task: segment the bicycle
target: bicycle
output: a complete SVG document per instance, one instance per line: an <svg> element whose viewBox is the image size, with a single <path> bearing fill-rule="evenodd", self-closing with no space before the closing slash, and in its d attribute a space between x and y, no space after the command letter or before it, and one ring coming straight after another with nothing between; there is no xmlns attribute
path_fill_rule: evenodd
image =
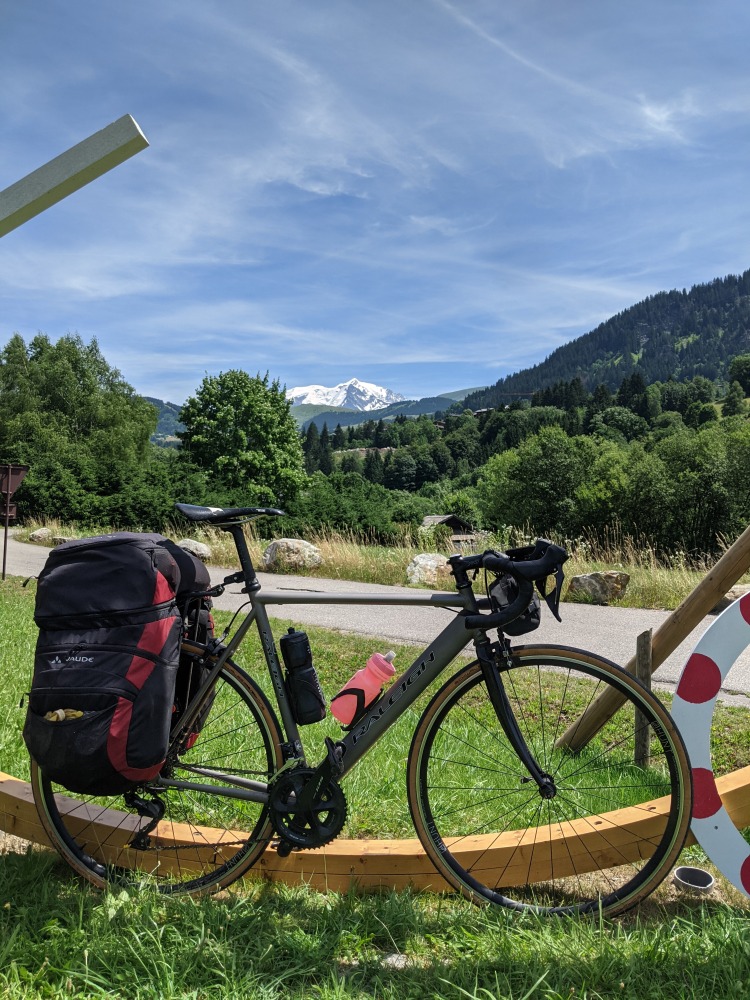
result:
<svg viewBox="0 0 750 1000"><path fill-rule="evenodd" d="M250 609L237 628L204 645L187 638L182 649L203 672L201 684L173 726L166 761L158 778L121 797L86 799L53 785L32 761L31 781L36 807L51 842L75 871L99 887L151 877L165 893L202 893L225 887L247 872L271 844L281 853L319 847L334 839L345 824L347 804L341 781L400 716L425 692L472 639L477 658L457 670L431 697L413 733L406 774L410 817L427 855L447 882L472 902L559 914L596 912L612 916L640 902L664 879L680 852L689 829L692 803L691 771L683 742L664 706L632 676L596 653L549 644L512 646L508 634L537 601L535 585L558 620L566 551L542 539L524 550L449 558L455 593L405 593L402 597L261 591L242 527L252 518L282 514L276 508L210 508L177 503L176 508L192 522L215 525L233 535L241 569L205 594L216 597L228 584L243 583ZM314 603L419 605L452 609L456 616L397 679L336 740L326 736L323 760L308 762L266 610L269 605ZM608 686L620 692L626 703L584 749L572 753L559 744L562 731ZM252 625L258 631L279 715L256 682L235 663L234 656ZM632 762L637 719L650 733L651 760L646 768ZM488 596L476 596L472 585L483 570ZM546 579L552 575L555 589L546 594Z"/></svg>

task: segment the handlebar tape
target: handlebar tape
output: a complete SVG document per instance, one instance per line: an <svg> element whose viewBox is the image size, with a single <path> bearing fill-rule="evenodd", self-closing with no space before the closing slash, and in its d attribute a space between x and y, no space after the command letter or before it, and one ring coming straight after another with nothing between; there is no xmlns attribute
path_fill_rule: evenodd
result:
<svg viewBox="0 0 750 1000"><path fill-rule="evenodd" d="M486 552L482 558L482 566L492 572L503 573L511 573L518 581L525 580L532 582L543 579L555 571L568 557L566 550L543 539L539 539L529 557L521 561L515 560L508 555L504 555L500 553Z"/></svg>
<svg viewBox="0 0 750 1000"><path fill-rule="evenodd" d="M504 611L489 615L466 615L465 622L467 629L481 628L485 629L503 626L516 618L526 610L532 598L535 582L542 580L559 569L568 557L566 550L544 539L538 539L535 545L524 550L516 550L511 554L525 557L520 559L488 550L480 556L471 556L460 559L464 570L484 568L492 572L511 574L519 584L519 592L516 598Z"/></svg>

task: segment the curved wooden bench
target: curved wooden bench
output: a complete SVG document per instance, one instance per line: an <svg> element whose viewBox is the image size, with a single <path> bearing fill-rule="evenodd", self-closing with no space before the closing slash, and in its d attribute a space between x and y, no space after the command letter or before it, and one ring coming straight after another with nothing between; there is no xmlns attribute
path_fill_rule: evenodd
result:
<svg viewBox="0 0 750 1000"><path fill-rule="evenodd" d="M563 874L562 866L578 855L580 866L577 871L605 869L639 857L639 847L665 806L663 798L643 806L624 809L593 819L583 819L530 832L512 831L499 836L487 835L463 838L456 852L464 855L464 865L471 864L471 857L485 852L484 863L489 867L503 868L512 863L502 880L506 885L549 878L548 858L554 858L556 874ZM355 884L361 889L408 887L444 891L450 888L436 871L417 839L395 840L336 840L320 850L295 852L283 859L270 847L249 873L249 877L274 879L289 884L305 883L317 889L343 891ZM33 843L50 846L37 814L29 784L0 771L0 829ZM724 804L737 827L750 826L750 766L716 780ZM125 846L125 832L116 840L122 814L101 808L94 814L98 841L109 841L115 851ZM161 835L158 827L153 835L161 836L168 849L167 829L171 840L187 846L195 842L189 829L164 825ZM542 842L550 843L548 851L536 852L534 867L529 872L529 852Z"/></svg>

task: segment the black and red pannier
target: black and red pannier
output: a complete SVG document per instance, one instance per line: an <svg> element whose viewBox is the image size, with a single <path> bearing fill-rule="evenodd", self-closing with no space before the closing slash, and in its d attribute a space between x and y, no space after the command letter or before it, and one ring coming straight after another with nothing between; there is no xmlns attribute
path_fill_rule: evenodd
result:
<svg viewBox="0 0 750 1000"><path fill-rule="evenodd" d="M203 562L185 550L170 543L170 550L177 560L181 573L181 585L177 596L179 607L183 617L183 637L203 646L210 645L214 637L214 623L211 598L205 592L210 588L210 575ZM189 644L181 650L175 688L172 724L177 724L182 713L189 702L197 693L211 667L203 654L194 652ZM193 725L191 731L185 738L185 746L189 748L193 746L209 714L215 696L212 692Z"/></svg>
<svg viewBox="0 0 750 1000"><path fill-rule="evenodd" d="M164 762L172 723L184 625L180 605L192 592L208 589L208 573L200 561L158 534L121 532L63 543L52 551L38 580L35 620L40 630L36 649L34 673L23 735L29 752L46 776L74 792L101 795L116 794L157 776Z"/></svg>

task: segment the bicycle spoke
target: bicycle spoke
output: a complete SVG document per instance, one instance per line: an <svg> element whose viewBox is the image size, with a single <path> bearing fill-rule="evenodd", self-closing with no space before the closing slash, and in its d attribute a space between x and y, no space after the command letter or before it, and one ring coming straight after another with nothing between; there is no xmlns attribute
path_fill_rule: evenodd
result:
<svg viewBox="0 0 750 1000"><path fill-rule="evenodd" d="M270 838L266 805L248 798L222 796L221 774L266 782L274 767L281 736L258 688L234 666L226 665L217 680L210 712L205 717L195 745L168 761L169 775L201 776L200 788L184 789L170 785L146 785L129 805L126 797L76 799L60 789L53 789L38 772L31 772L35 799L49 835L71 866L96 884L152 877L165 893L201 891L233 880L259 856ZM161 807L164 813L149 833L145 831ZM207 768L214 774L201 774Z"/></svg>
<svg viewBox="0 0 750 1000"><path fill-rule="evenodd" d="M500 673L516 722L531 753L552 780L539 788L520 764L486 696L480 665L470 665L439 691L425 711L414 738L409 763L409 791L413 818L424 847L449 881L470 896L505 905L557 912L618 912L649 892L666 874L689 827L689 770L684 749L662 708L610 663L562 650L546 661L534 656L534 647L524 647ZM562 731L610 685L623 693L626 701L644 711L649 728L656 721L664 738L647 771L634 765L632 715L617 715L575 756L556 745ZM654 814L653 799L665 799L668 808ZM627 816L627 832L616 826L618 815ZM460 755L450 751L451 746L462 746Z"/></svg>

